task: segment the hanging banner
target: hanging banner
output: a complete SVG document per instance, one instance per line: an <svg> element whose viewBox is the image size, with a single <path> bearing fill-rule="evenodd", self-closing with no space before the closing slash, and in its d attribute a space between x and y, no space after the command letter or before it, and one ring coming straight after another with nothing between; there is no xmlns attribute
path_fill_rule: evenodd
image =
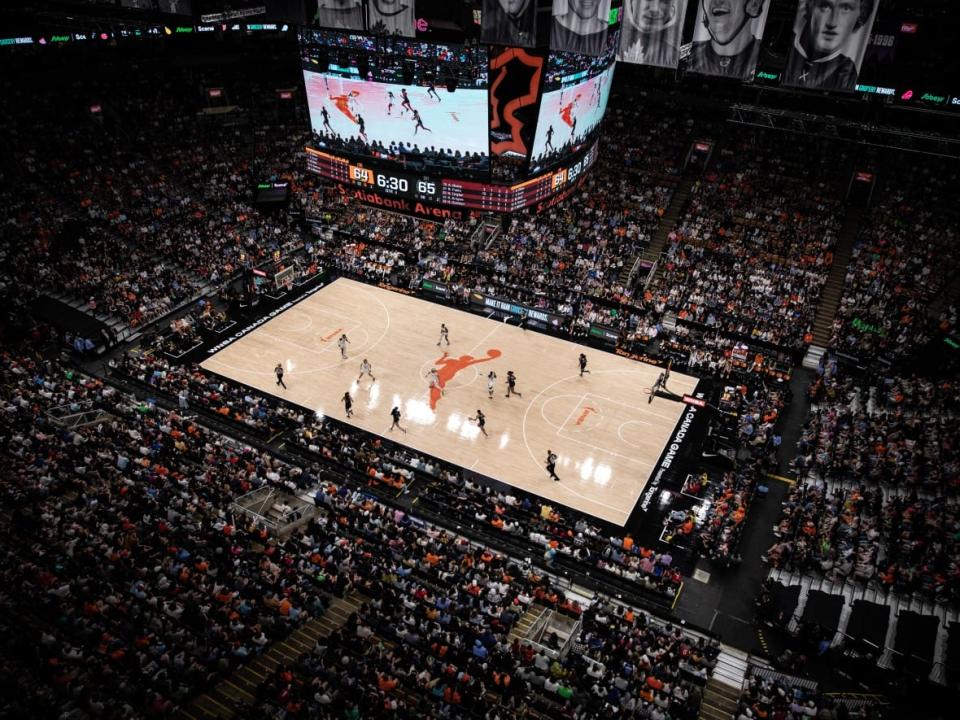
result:
<svg viewBox="0 0 960 720"><path fill-rule="evenodd" d="M320 27L363 31L364 27L362 0L317 0L316 22Z"/></svg>
<svg viewBox="0 0 960 720"><path fill-rule="evenodd" d="M608 27L611 21L611 0L553 0L550 45L551 50L595 56L602 54L606 46Z"/></svg>
<svg viewBox="0 0 960 720"><path fill-rule="evenodd" d="M877 0L800 0L794 22L792 42L782 83L784 85L823 90L854 91L875 18L878 4Z"/></svg>
<svg viewBox="0 0 960 720"><path fill-rule="evenodd" d="M408 37L414 37L416 33L415 0L368 0L368 29L372 34L383 35L396 35Z"/></svg>
<svg viewBox="0 0 960 720"><path fill-rule="evenodd" d="M688 0L624 0L621 40L617 59L622 62L670 68L676 68L679 62L681 37Z"/></svg>
<svg viewBox="0 0 960 720"><path fill-rule="evenodd" d="M693 72L748 81L753 79L760 50L760 41L764 31L771 0L699 0L692 46L687 68Z"/></svg>
<svg viewBox="0 0 960 720"><path fill-rule="evenodd" d="M535 24L536 14L536 0L483 0L481 42L519 47L533 47L536 42Z"/></svg>

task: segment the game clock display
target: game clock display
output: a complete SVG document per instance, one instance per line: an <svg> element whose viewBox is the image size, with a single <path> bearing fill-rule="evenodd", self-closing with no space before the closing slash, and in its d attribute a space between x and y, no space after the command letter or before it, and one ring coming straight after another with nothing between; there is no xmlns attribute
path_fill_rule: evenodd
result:
<svg viewBox="0 0 960 720"><path fill-rule="evenodd" d="M370 168L360 165L350 164L348 170L348 179L351 183L373 189L388 195L431 201L440 201L440 183L434 179Z"/></svg>
<svg viewBox="0 0 960 720"><path fill-rule="evenodd" d="M375 198L393 198L434 203L447 207L496 212L513 212L543 202L576 185L596 160L597 148L595 143L573 161L525 181L511 185L446 178L437 178L370 167L333 154L308 147L307 152L309 170L329 179L360 190L358 199L380 203Z"/></svg>

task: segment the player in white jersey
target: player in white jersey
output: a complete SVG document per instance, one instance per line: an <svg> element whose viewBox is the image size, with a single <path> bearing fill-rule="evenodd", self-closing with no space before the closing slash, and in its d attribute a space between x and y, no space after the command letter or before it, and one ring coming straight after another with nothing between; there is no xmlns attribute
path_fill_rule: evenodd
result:
<svg viewBox="0 0 960 720"><path fill-rule="evenodd" d="M438 341L437 346L439 347L443 341L447 343L445 344L449 347L450 343L448 335L449 333L447 326L442 322L440 332L440 338Z"/></svg>
<svg viewBox="0 0 960 720"><path fill-rule="evenodd" d="M347 334L342 334L338 340L337 345L341 351L341 355L342 359L347 359L346 348L347 344L350 342L346 335Z"/></svg>
<svg viewBox="0 0 960 720"><path fill-rule="evenodd" d="M427 374L428 384L430 388L436 387L440 391L441 395L445 395L440 381L439 370L434 366Z"/></svg>
<svg viewBox="0 0 960 720"><path fill-rule="evenodd" d="M492 399L494 395L494 387L497 376L495 372L491 370L487 376L487 385L488 397Z"/></svg>
<svg viewBox="0 0 960 720"><path fill-rule="evenodd" d="M359 382L362 378L365 375L369 376L372 382L376 382L376 378L372 375L372 367L368 360L364 358L361 364L360 369L360 374L358 377L357 382Z"/></svg>

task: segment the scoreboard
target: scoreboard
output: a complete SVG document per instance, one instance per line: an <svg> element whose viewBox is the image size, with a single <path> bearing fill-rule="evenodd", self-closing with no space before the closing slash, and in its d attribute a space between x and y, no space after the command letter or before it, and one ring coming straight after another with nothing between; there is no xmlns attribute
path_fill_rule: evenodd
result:
<svg viewBox="0 0 960 720"><path fill-rule="evenodd" d="M375 164L359 162L307 146L307 166L309 170L346 186L369 191L383 197L415 201L462 209L506 213L517 211L544 201L577 184L597 159L597 147L596 142L581 154L572 156L570 160L559 167L522 182L510 184L473 181L431 176L389 169Z"/></svg>

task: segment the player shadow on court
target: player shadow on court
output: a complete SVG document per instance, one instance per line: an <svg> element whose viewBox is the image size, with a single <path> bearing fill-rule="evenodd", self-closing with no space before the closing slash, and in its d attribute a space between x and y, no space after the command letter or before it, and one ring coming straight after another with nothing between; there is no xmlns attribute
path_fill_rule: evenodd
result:
<svg viewBox="0 0 960 720"><path fill-rule="evenodd" d="M442 395L443 389L448 381L452 380L458 373L470 366L499 358L503 353L498 349L492 348L487 351L486 357L477 358L467 354L452 358L447 351L434 362L438 369L439 386L433 384L430 388L430 408L435 411L437 403Z"/></svg>

